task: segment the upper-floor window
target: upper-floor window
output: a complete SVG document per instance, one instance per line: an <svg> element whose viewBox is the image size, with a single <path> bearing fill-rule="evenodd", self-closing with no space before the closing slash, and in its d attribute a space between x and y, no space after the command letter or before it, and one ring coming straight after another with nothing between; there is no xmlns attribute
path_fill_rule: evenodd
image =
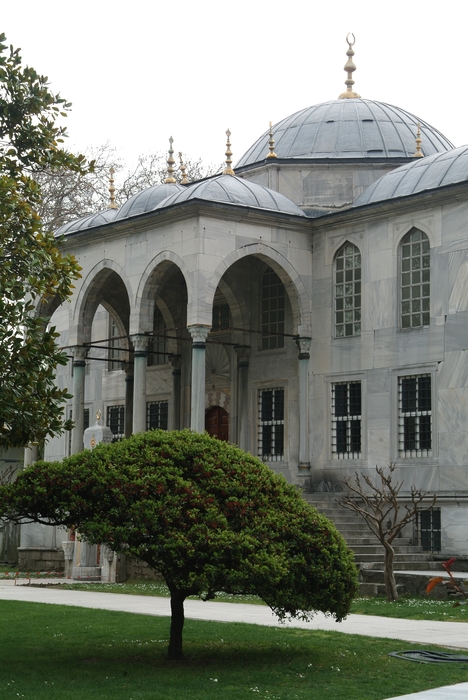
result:
<svg viewBox="0 0 468 700"><path fill-rule="evenodd" d="M108 370L112 371L121 369L122 367L123 354L121 351L121 334L118 326L113 316L109 314L108 339L109 337L108 344L109 348L108 353Z"/></svg>
<svg viewBox="0 0 468 700"><path fill-rule="evenodd" d="M150 342L147 362L148 366L165 364L167 361L167 346L166 325L161 310L155 305L153 321L153 335Z"/></svg>
<svg viewBox="0 0 468 700"><path fill-rule="evenodd" d="M335 337L343 337L360 335L361 331L361 255L359 249L348 241L338 251L335 258Z"/></svg>
<svg viewBox="0 0 468 700"><path fill-rule="evenodd" d="M430 325L430 247L428 237L420 230L413 228L402 240L400 248L400 261L401 329L417 328Z"/></svg>
<svg viewBox="0 0 468 700"><path fill-rule="evenodd" d="M285 314L285 299L286 295L284 286L277 274L269 267L263 275L262 279L261 300L261 327L262 333L261 346L262 350L269 349L284 348Z"/></svg>
<svg viewBox="0 0 468 700"><path fill-rule="evenodd" d="M221 302L221 303L215 301L212 311L212 324L211 331L213 332L229 330L230 328L230 312L229 305L226 303Z"/></svg>

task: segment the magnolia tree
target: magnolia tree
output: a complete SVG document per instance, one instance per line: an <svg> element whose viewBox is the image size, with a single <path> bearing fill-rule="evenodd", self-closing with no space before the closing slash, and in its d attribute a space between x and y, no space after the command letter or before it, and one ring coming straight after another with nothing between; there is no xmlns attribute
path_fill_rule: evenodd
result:
<svg viewBox="0 0 468 700"><path fill-rule="evenodd" d="M261 597L279 618L292 617L309 619L316 610L330 613L338 622L346 616L357 589L357 576L352 554L332 523L303 501L296 489L254 457L227 443L185 430L172 432L152 431L109 445L102 445L55 463L37 462L19 475L16 481L0 489L0 514L10 519L76 527L89 543L103 543L113 550L140 559L162 575L170 591L172 613L168 654L171 659L181 658L185 597L196 595L205 600L213 598L220 591L236 594L255 594Z"/></svg>

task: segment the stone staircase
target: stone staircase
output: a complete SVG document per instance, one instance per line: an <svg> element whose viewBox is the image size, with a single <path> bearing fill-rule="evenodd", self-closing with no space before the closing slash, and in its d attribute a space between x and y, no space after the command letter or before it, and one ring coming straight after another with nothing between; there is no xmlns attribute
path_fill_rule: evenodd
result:
<svg viewBox="0 0 468 700"><path fill-rule="evenodd" d="M383 547L372 533L363 519L358 514L344 508L337 503L340 494L330 493L303 494L304 499L331 520L343 536L349 547L354 552L355 562L360 574L361 585L360 590L361 595L384 595L383 573L384 553ZM431 553L423 552L420 547L411 544L409 538L399 537L392 543L395 551L395 571L427 571L433 568L440 568L440 563L433 562Z"/></svg>

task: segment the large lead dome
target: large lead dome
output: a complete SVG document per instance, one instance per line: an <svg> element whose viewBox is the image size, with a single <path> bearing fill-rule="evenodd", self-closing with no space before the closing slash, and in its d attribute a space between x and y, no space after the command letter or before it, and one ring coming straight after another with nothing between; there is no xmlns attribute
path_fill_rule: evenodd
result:
<svg viewBox="0 0 468 700"><path fill-rule="evenodd" d="M415 140L419 122L421 131L423 153L427 156L453 149L453 144L436 129L419 118L400 108L388 104L360 98L334 100L306 108L282 120L273 127L275 153L279 159L309 160L328 159L367 159L410 158L415 154ZM236 165L237 169L265 160L269 152L269 133L265 132L242 157Z"/></svg>

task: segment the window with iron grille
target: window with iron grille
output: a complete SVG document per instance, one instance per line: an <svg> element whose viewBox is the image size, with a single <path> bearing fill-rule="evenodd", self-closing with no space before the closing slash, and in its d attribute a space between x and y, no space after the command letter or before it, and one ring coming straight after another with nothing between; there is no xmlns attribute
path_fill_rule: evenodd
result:
<svg viewBox="0 0 468 700"><path fill-rule="evenodd" d="M400 457L425 457L432 456L432 397L431 374L399 377L399 392L398 401L399 405L398 428L398 451Z"/></svg>
<svg viewBox="0 0 468 700"><path fill-rule="evenodd" d="M418 545L422 547L423 551L437 552L441 552L441 510L435 508L423 511L418 511L417 516L417 521Z"/></svg>
<svg viewBox="0 0 468 700"><path fill-rule="evenodd" d="M361 334L361 255L359 249L351 243L345 243L336 254L335 261L335 337L357 336Z"/></svg>
<svg viewBox="0 0 468 700"><path fill-rule="evenodd" d="M258 395L259 399L258 408L259 413L258 418L258 455L267 461L284 461L284 388L261 389Z"/></svg>
<svg viewBox="0 0 468 700"><path fill-rule="evenodd" d="M155 305L153 321L153 335L150 341L147 363L150 366L166 364L167 360L167 348L166 325L161 310Z"/></svg>
<svg viewBox="0 0 468 700"><path fill-rule="evenodd" d="M284 347L285 315L285 289L283 284L277 274L270 267L262 276L261 322L262 335L261 344L262 350L271 349L275 349Z"/></svg>
<svg viewBox="0 0 468 700"><path fill-rule="evenodd" d="M430 247L428 237L418 229L412 229L403 239L400 249L401 318L401 328L406 329L422 327L430 325Z"/></svg>
<svg viewBox="0 0 468 700"><path fill-rule="evenodd" d="M84 415L83 430L86 430L90 425L90 412L89 408L84 408ZM72 432L73 431L69 431L68 436L68 454L71 455ZM69 419L72 420L72 416L73 412L71 408L69 411Z"/></svg>
<svg viewBox="0 0 468 700"><path fill-rule="evenodd" d="M108 344L109 348L108 353L108 371L120 370L122 367L123 354L120 349L121 345L119 328L114 318L109 314L108 339Z"/></svg>
<svg viewBox="0 0 468 700"><path fill-rule="evenodd" d="M113 442L117 442L125 437L125 407L121 405L107 407L107 424L114 436Z"/></svg>
<svg viewBox="0 0 468 700"><path fill-rule="evenodd" d="M147 430L156 429L168 430L168 401L155 401L146 403L147 411L146 415L147 417L146 424Z"/></svg>
<svg viewBox="0 0 468 700"><path fill-rule="evenodd" d="M333 383L331 387L332 395L331 399L332 409L332 454L334 459L359 459L362 455L362 414L361 381Z"/></svg>
<svg viewBox="0 0 468 700"><path fill-rule="evenodd" d="M214 304L212 312L212 324L211 331L213 332L229 330L230 326L230 311L229 306L226 302L221 304Z"/></svg>

